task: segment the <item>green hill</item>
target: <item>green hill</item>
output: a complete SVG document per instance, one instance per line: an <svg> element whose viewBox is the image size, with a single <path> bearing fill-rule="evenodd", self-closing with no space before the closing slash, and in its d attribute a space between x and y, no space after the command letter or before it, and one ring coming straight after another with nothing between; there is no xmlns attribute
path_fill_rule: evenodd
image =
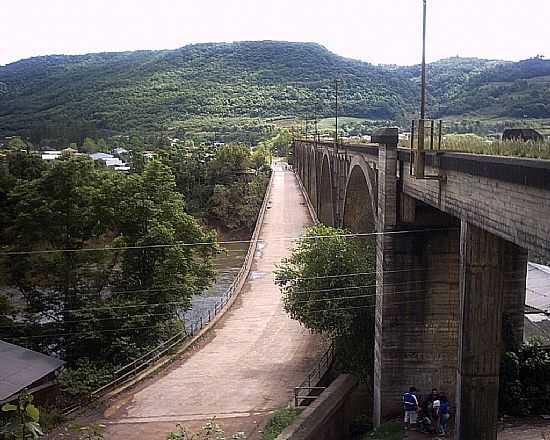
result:
<svg viewBox="0 0 550 440"><path fill-rule="evenodd" d="M374 119L407 119L418 106L420 67L378 66L336 55L317 44L262 41L190 45L175 50L104 53L75 56L55 55L28 59L0 67L0 135L34 132L42 137L55 137L57 130L99 130L111 133L146 132L179 127L215 119L229 120L234 119L254 120L284 116L332 115L334 110L334 78L341 81L341 115ZM429 65L429 102L432 116L469 114L510 117L550 117L550 60L532 59L517 63L474 59L452 58Z"/></svg>

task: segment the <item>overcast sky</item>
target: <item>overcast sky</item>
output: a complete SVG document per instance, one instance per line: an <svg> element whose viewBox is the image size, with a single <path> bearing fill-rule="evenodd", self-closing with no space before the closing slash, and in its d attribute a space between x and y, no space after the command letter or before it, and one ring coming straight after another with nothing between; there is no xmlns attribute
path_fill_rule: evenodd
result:
<svg viewBox="0 0 550 440"><path fill-rule="evenodd" d="M316 41L338 54L375 63L396 64L416 64L420 57L421 0L125 0L0 0L2 21L0 25L0 65L37 55L56 54L77 54L93 52L145 49L172 49L191 43L249 40ZM550 57L550 0L428 0L428 61L457 55L514 60L524 59L539 54Z"/></svg>

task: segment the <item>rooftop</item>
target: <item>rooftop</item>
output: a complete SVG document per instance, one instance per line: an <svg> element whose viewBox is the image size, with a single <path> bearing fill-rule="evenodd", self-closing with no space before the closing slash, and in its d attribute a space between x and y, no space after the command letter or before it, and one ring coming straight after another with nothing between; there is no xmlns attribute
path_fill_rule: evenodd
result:
<svg viewBox="0 0 550 440"><path fill-rule="evenodd" d="M9 343L0 340L0 401L4 400L36 382L60 368L65 363L56 358Z"/></svg>

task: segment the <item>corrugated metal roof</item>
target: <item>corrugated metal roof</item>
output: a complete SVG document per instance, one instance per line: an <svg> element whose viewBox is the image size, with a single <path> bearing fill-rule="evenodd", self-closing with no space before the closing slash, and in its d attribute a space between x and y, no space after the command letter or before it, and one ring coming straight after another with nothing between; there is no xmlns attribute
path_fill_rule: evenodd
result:
<svg viewBox="0 0 550 440"><path fill-rule="evenodd" d="M526 285L526 305L541 311L550 311L550 267L528 262Z"/></svg>
<svg viewBox="0 0 550 440"><path fill-rule="evenodd" d="M12 344L0 340L0 401L9 397L61 367L65 363L56 358Z"/></svg>

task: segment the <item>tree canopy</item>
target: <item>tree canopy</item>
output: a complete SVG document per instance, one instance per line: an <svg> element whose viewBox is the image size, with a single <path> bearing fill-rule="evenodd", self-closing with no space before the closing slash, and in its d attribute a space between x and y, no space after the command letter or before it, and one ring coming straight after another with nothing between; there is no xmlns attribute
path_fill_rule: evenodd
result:
<svg viewBox="0 0 550 440"><path fill-rule="evenodd" d="M345 371L350 371L365 380L372 374L373 351L374 347L374 310L376 286L374 247L372 243L356 237L350 238L345 230L322 225L308 228L305 234L296 244L290 257L283 260L275 273L276 281L282 290L284 307L291 317L298 320L307 328L316 332L325 334L334 339L341 366Z"/></svg>

